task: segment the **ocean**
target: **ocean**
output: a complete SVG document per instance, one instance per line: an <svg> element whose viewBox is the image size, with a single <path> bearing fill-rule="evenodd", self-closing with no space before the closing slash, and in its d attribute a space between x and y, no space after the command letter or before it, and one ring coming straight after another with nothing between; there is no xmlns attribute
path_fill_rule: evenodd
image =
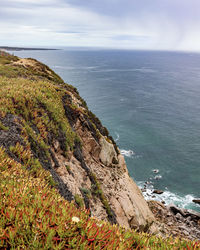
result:
<svg viewBox="0 0 200 250"><path fill-rule="evenodd" d="M12 53L21 57L33 57L48 65L68 83L76 86L80 94L86 101L90 110L94 112L108 129L115 140L125 158L130 175L142 189L146 184L147 192L143 193L146 199L155 199L169 204L173 203L181 207L195 210L200 212L200 206L191 202L195 198L200 198L200 54L178 52L132 51L124 50L66 49L50 51L17 51ZM153 189L159 189L165 192L160 195L152 194Z"/></svg>

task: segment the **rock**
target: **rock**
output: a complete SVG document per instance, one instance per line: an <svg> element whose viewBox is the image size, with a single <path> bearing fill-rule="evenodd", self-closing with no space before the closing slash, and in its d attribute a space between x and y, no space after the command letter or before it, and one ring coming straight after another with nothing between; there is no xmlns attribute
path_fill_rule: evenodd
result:
<svg viewBox="0 0 200 250"><path fill-rule="evenodd" d="M104 165L109 166L111 164L114 157L117 158L116 155L116 154L113 144L107 141L105 137L101 137L100 141L101 149L100 156L99 154L100 159Z"/></svg>
<svg viewBox="0 0 200 250"><path fill-rule="evenodd" d="M193 199L193 202L200 205L200 199Z"/></svg>
<svg viewBox="0 0 200 250"><path fill-rule="evenodd" d="M156 194L161 194L165 192L161 190L157 190L157 189L152 192Z"/></svg>
<svg viewBox="0 0 200 250"><path fill-rule="evenodd" d="M196 221L200 220L200 213L190 209L186 210L185 211L185 215L186 217L190 216L192 220L196 220Z"/></svg>
<svg viewBox="0 0 200 250"><path fill-rule="evenodd" d="M184 218L186 216L185 211L183 209L179 208L173 204L172 204L167 207L169 210L170 211L175 215L178 213L180 213Z"/></svg>
<svg viewBox="0 0 200 250"><path fill-rule="evenodd" d="M180 213L178 213L175 215L176 219L181 220L183 220L183 218Z"/></svg>
<svg viewBox="0 0 200 250"><path fill-rule="evenodd" d="M185 230L182 232L187 236L189 236L189 232Z"/></svg>
<svg viewBox="0 0 200 250"><path fill-rule="evenodd" d="M153 178L156 180L158 180L162 178L162 176L161 175L157 175Z"/></svg>
<svg viewBox="0 0 200 250"><path fill-rule="evenodd" d="M186 222L190 222L191 220L191 216L189 216L186 218Z"/></svg>

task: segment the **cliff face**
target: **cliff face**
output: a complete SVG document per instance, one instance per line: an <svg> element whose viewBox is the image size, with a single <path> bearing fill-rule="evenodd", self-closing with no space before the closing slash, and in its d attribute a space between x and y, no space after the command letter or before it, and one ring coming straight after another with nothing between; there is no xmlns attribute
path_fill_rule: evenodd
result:
<svg viewBox="0 0 200 250"><path fill-rule="evenodd" d="M138 187L129 176L124 159L112 138L109 135L107 130L93 113L89 111L86 104L79 95L75 88L63 82L62 79L46 66L33 59L22 59L3 53L0 56L0 147L3 147L8 155L17 162L22 164L36 162L44 168L50 171L52 176L61 195L66 199L70 201L75 200L78 206L90 209L91 215L103 220L107 220L113 223L117 223L128 228L132 228L145 231L151 231L153 227L154 217L151 212Z"/></svg>

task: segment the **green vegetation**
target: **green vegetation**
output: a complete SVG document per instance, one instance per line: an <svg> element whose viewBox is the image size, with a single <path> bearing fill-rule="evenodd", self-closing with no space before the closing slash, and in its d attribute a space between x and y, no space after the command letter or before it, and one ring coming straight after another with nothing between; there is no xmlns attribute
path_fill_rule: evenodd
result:
<svg viewBox="0 0 200 250"><path fill-rule="evenodd" d="M50 174L42 168L38 161L34 159L29 150L23 150L22 160L26 166L25 166L11 159L1 147L0 150L0 194L0 207L1 211L0 222L0 248L16 248L21 249L25 248L34 249L135 249L145 249L148 247L151 249L199 249L200 245L199 243L176 240L169 238L165 240L161 238L143 233L139 233L114 225L89 217L89 211L82 209L77 209L74 203L69 203L61 197L56 189L49 186L49 180ZM12 149L16 154L22 151L18 145L16 149ZM31 167L28 171L27 166Z"/></svg>
<svg viewBox="0 0 200 250"><path fill-rule="evenodd" d="M70 173L70 169L71 170L69 165L65 165L66 169L68 172L69 173Z"/></svg>
<svg viewBox="0 0 200 250"><path fill-rule="evenodd" d="M8 131L9 129L9 128L3 125L1 121L0 122L0 130Z"/></svg>
<svg viewBox="0 0 200 250"><path fill-rule="evenodd" d="M41 63L34 59L28 58L21 61L18 60L21 60L17 57L4 52L0 52L0 76L5 76L11 78L17 78L19 77L31 79L39 79L37 78L43 79L47 79L53 81L57 83L63 83L63 80L53 71L47 66ZM21 63L16 63L19 62Z"/></svg>
<svg viewBox="0 0 200 250"><path fill-rule="evenodd" d="M74 197L76 204L77 202L78 207L83 208L84 206L84 202L82 197L81 199L81 196L77 194L74 196Z"/></svg>
<svg viewBox="0 0 200 250"><path fill-rule="evenodd" d="M50 173L42 168L50 161L52 141L54 139L60 143L63 154L67 154L68 150L73 151L76 144L81 145L81 140L72 129L66 116L64 105L72 104L67 98L63 104L63 97L69 96L69 91L81 101L77 91L74 87L63 83L62 79L46 66L32 59L28 59L24 65L16 64L19 58L0 51L0 133L9 135L10 129L9 121L5 122L9 114L17 120L10 122L21 136L18 142L12 141L0 148L0 243L0 249L121 249L200 249L200 243L169 238L165 239L143 233L139 233L104 221L100 221L90 216L90 211L84 209L84 201L79 194L75 195L75 202L68 202L58 192L57 185ZM93 184L91 190L83 188L79 191L89 199L94 195L100 199L106 210L108 216L112 216L112 211L95 174L91 172L89 174ZM92 125L100 133L106 136L112 141L108 134L107 130L103 128L99 120L90 112L86 110L82 112L89 118ZM80 107L72 105L74 112L81 112ZM86 102L82 102L82 107L87 108ZM67 170L70 174L70 167L66 166Z"/></svg>
<svg viewBox="0 0 200 250"><path fill-rule="evenodd" d="M105 208L108 215L108 216L112 217L113 215L109 204L101 188L101 186L97 179L96 175L93 173L91 173L91 176L93 180L93 186L92 184L93 189L92 191L95 195L99 197L101 201L104 206L104 208Z"/></svg>
<svg viewBox="0 0 200 250"><path fill-rule="evenodd" d="M23 122L24 128L28 137L31 138L32 146L37 147L38 142L40 146L39 150L44 150L48 157L48 148L47 137L49 133L50 133L57 137L62 133L65 138L65 142L63 146L67 152L68 148L73 148L74 138L77 138L71 128L66 117L65 116L65 112L63 107L62 98L66 91L65 89L61 89L61 91L56 91L56 87L52 82L37 80L39 81L18 78L14 78L0 77L0 86L1 90L0 95L0 115L2 118L9 114L17 115L23 118ZM35 130L32 128L37 128Z"/></svg>
<svg viewBox="0 0 200 250"><path fill-rule="evenodd" d="M81 188L80 190L87 198L91 198L91 191L90 190L85 188Z"/></svg>

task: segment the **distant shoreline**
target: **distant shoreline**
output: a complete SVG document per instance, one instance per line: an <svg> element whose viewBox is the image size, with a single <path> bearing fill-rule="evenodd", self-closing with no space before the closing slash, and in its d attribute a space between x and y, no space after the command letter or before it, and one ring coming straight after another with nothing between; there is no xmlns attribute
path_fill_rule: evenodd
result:
<svg viewBox="0 0 200 250"><path fill-rule="evenodd" d="M20 47L14 47L4 46L0 46L0 50L15 51L31 50L59 50L61 49L46 48L34 48Z"/></svg>

